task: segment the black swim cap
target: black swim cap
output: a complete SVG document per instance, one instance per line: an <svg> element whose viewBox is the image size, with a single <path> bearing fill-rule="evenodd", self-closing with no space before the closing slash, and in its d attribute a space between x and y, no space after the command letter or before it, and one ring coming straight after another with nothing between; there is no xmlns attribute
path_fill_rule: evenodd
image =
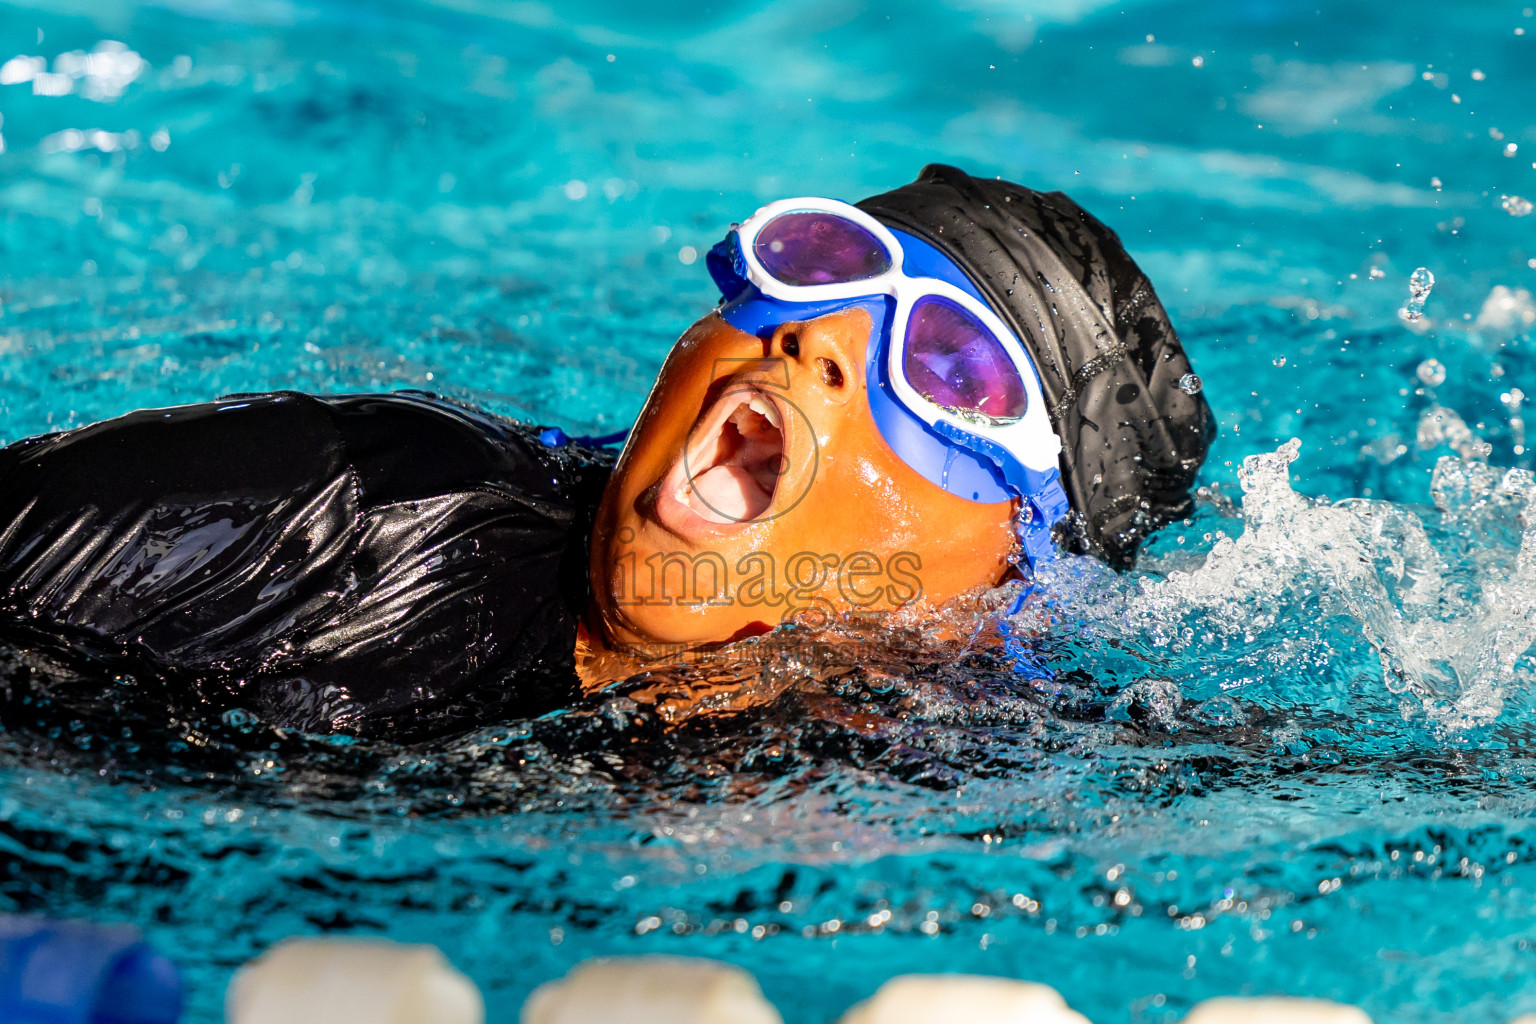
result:
<svg viewBox="0 0 1536 1024"><path fill-rule="evenodd" d="M1058 529L1058 538L1070 549L1099 556L1116 567L1128 567L1143 540L1166 522L1188 516L1193 506L1190 490L1216 429L1205 397L1189 393L1191 368L1181 344L1153 288L1112 231L1060 192L1042 193L1008 182L975 178L954 167L932 163L913 183L856 204L878 220L934 244L963 270L1036 359L1052 424L1063 443L1060 471L1073 511Z"/></svg>

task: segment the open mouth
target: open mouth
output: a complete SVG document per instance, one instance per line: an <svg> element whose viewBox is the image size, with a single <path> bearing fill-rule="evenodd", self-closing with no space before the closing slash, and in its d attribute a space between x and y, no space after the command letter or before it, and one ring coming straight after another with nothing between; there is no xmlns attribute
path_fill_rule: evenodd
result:
<svg viewBox="0 0 1536 1024"><path fill-rule="evenodd" d="M657 511L665 526L684 533L692 516L718 526L749 523L763 516L770 507L786 465L782 415L773 398L749 384L728 385L717 398L704 409L691 432L684 453L662 481L657 496Z"/></svg>

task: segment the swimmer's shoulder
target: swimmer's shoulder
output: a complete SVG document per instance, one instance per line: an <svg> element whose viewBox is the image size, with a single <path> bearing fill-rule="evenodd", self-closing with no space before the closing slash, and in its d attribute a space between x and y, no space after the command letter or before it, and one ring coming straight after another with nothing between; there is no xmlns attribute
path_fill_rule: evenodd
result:
<svg viewBox="0 0 1536 1024"><path fill-rule="evenodd" d="M349 475L366 507L472 491L492 491L544 504L594 506L614 463L613 452L574 443L547 444L542 438L551 431L426 391L407 390L387 393L311 394L293 391L230 394L210 402L135 411L80 428L21 440L0 451L0 475L17 496L45 487L81 499L150 493L166 488L179 492L260 494Z"/></svg>
<svg viewBox="0 0 1536 1024"><path fill-rule="evenodd" d="M611 451L572 443L550 445L543 439L551 429L524 423L450 397L419 390L315 397L328 408L363 489L375 501L408 500L453 490L482 489L513 491L530 499L579 504L594 503L612 468L615 456Z"/></svg>

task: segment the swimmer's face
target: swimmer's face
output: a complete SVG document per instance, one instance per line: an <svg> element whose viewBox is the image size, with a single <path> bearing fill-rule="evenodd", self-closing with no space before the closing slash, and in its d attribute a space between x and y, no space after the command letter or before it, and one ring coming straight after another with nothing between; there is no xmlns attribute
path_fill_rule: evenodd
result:
<svg viewBox="0 0 1536 1024"><path fill-rule="evenodd" d="M738 330L713 313L689 328L667 359L604 494L591 542L591 579L598 626L614 641L705 642L765 632L792 615L814 623L845 612L887 612L907 605L933 606L972 588L1002 579L1012 545L1011 502L977 503L951 495L911 470L887 445L874 422L866 396L865 364L872 320L861 308L780 326L768 341Z"/></svg>

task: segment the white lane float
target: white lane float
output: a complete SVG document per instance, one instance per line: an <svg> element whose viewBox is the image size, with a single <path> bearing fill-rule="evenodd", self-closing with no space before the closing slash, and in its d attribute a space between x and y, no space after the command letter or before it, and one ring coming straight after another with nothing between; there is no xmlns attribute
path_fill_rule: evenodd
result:
<svg viewBox="0 0 1536 1024"><path fill-rule="evenodd" d="M227 1024L484 1024L484 1001L474 982L456 970L435 946L354 939L294 939L283 941L237 971L225 997Z"/></svg>
<svg viewBox="0 0 1536 1024"><path fill-rule="evenodd" d="M1372 1024L1370 1017L1358 1007L1316 999L1284 997L1243 998L1218 997L1199 1003L1185 1019L1184 1024Z"/></svg>
<svg viewBox="0 0 1536 1024"><path fill-rule="evenodd" d="M574 967L564 978L542 985L532 993L522 1008L521 1024L783 1024L778 1011L765 1000L754 977L740 968L711 960L665 956L644 956L587 961Z"/></svg>
<svg viewBox="0 0 1536 1024"><path fill-rule="evenodd" d="M1000 1024L1089 1024L1087 1018L1069 1008L1062 996L1047 985L1001 978L961 975L907 975L888 980L871 998L855 1006L842 1017L841 1024Z"/></svg>

